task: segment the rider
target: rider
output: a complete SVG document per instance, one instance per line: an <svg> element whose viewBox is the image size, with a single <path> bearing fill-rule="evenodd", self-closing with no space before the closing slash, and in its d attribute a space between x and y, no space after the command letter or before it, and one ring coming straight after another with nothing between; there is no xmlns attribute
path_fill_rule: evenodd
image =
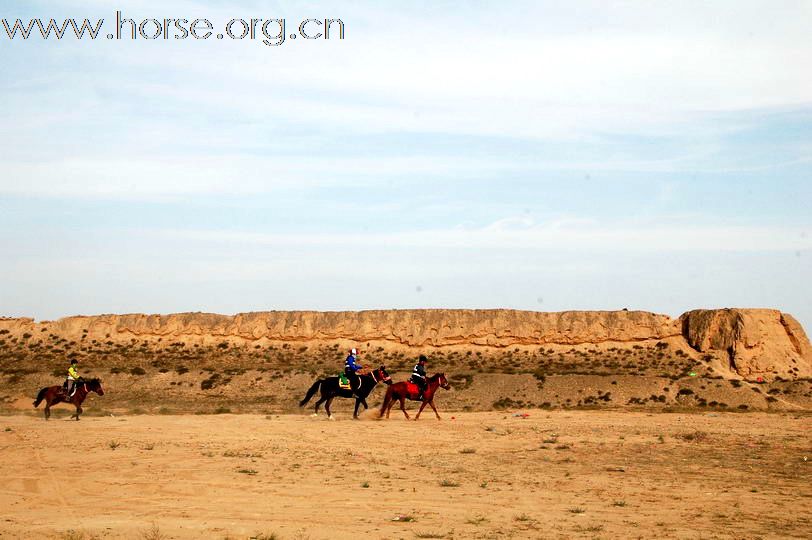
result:
<svg viewBox="0 0 812 540"><path fill-rule="evenodd" d="M427 384L426 375L426 369L427 357L424 355L420 355L419 358L418 363L414 366L410 381L418 386L419 390L419 399L423 400L423 394L426 389Z"/></svg>
<svg viewBox="0 0 812 540"><path fill-rule="evenodd" d="M344 372L350 382L350 387L354 392L360 387L360 379L357 372L363 368L357 361L357 350L353 347L345 361L345 365Z"/></svg>
<svg viewBox="0 0 812 540"><path fill-rule="evenodd" d="M67 378L66 382L67 388L67 396L70 397L73 389L76 383L80 377L77 368L78 360L74 358L70 362L70 366L68 370Z"/></svg>

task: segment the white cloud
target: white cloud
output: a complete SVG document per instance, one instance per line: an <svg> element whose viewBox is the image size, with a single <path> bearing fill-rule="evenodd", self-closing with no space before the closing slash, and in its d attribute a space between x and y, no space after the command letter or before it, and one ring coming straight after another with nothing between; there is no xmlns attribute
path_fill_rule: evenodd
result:
<svg viewBox="0 0 812 540"><path fill-rule="evenodd" d="M271 234L247 232L192 230L177 230L165 231L160 234L186 240L231 246L241 244L283 247L300 246L308 249L321 248L340 251L355 246L365 246L388 249L458 249L506 251L525 250L577 250L601 252L610 251L628 252L729 251L734 252L806 250L812 248L812 239L802 234L801 230L785 227L738 226L646 223L637 225L600 223L593 220L567 220L545 224L536 224L530 218L506 218L485 227L382 233L361 233Z"/></svg>

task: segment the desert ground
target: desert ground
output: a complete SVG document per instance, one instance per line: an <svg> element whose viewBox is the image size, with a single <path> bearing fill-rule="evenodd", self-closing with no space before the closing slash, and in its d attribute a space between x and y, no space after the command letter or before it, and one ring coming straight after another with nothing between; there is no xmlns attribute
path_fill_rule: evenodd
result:
<svg viewBox="0 0 812 540"><path fill-rule="evenodd" d="M359 421L350 420L350 401L336 402L337 421L306 414L130 415L86 416L79 422L67 420L66 407L49 422L29 413L0 416L0 508L0 538L221 538L225 539L422 538L808 538L812 536L812 419L807 413L741 413L710 411L691 413L522 409L493 412L451 412L441 409L444 419L438 422L430 411L417 422L408 422L395 410L390 420L377 420L372 409Z"/></svg>

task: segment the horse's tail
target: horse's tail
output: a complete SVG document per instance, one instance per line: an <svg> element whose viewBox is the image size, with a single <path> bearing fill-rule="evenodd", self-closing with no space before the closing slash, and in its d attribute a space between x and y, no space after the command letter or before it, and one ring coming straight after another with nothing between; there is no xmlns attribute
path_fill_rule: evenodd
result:
<svg viewBox="0 0 812 540"><path fill-rule="evenodd" d="M302 407L309 401L318 390L323 381L320 379L313 383L313 384L308 391L306 395L302 401L300 401L299 406Z"/></svg>
<svg viewBox="0 0 812 540"><path fill-rule="evenodd" d="M37 408L44 398L48 390L48 386L40 390L35 401L34 400L33 405L36 409Z"/></svg>
<svg viewBox="0 0 812 540"><path fill-rule="evenodd" d="M393 389L393 385L388 385L381 409L379 417L381 419L384 415L388 406L392 399Z"/></svg>

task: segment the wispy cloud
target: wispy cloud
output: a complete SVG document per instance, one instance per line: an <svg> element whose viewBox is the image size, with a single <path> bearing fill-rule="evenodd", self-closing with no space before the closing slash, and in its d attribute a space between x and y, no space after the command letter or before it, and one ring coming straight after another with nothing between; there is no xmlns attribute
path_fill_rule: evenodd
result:
<svg viewBox="0 0 812 540"><path fill-rule="evenodd" d="M786 227L697 225L689 223L677 224L618 224L600 223L588 219L539 224L526 217L505 218L484 227L476 228L434 229L406 232L335 234L328 233L306 234L270 234L234 231L180 230L161 231L159 235L212 244L256 244L268 246L302 246L341 250L360 245L377 248L400 248L498 250L567 250L645 252L649 253L683 251L773 251L806 250L812 248L812 239L799 229Z"/></svg>

